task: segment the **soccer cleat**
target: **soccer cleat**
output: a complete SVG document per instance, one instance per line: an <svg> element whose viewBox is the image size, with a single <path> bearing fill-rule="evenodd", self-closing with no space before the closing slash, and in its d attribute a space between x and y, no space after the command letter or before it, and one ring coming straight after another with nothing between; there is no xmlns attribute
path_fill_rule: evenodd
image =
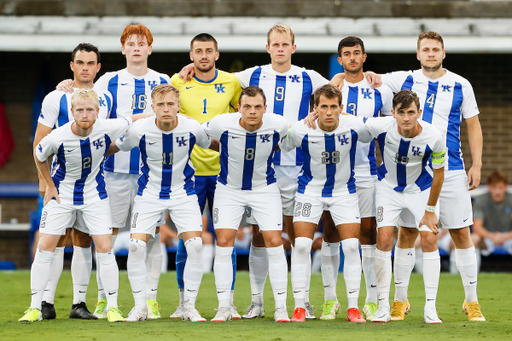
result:
<svg viewBox="0 0 512 341"><path fill-rule="evenodd" d="M185 310L182 316L182 320L184 321L199 322L206 322L207 320L201 316L199 312L195 308L191 308Z"/></svg>
<svg viewBox="0 0 512 341"><path fill-rule="evenodd" d="M48 303L46 301L42 301L42 310L41 308L42 318L45 320L55 319L56 317L56 313L55 309L54 304Z"/></svg>
<svg viewBox="0 0 512 341"><path fill-rule="evenodd" d="M379 308L375 314L371 322L378 323L386 323L390 321L391 321L391 315L390 317L389 307L387 307L379 306Z"/></svg>
<svg viewBox="0 0 512 341"><path fill-rule="evenodd" d="M306 312L305 308L295 308L291 320L293 322L305 322L306 318Z"/></svg>
<svg viewBox="0 0 512 341"><path fill-rule="evenodd" d="M147 309L134 307L130 312L128 316L125 320L127 322L147 321L148 317Z"/></svg>
<svg viewBox="0 0 512 341"><path fill-rule="evenodd" d="M94 320L98 319L97 317L92 314L91 314L86 305L85 302L81 302L77 304L73 304L69 315L69 318L79 319L90 320Z"/></svg>
<svg viewBox="0 0 512 341"><path fill-rule="evenodd" d="M18 321L23 322L34 322L43 320L42 314L40 310L36 308L29 308L24 312L24 316L19 319Z"/></svg>
<svg viewBox="0 0 512 341"><path fill-rule="evenodd" d="M216 315L211 321L214 322L222 322L231 321L232 319L231 315L231 311L229 307L224 307L226 308L219 308Z"/></svg>
<svg viewBox="0 0 512 341"><path fill-rule="evenodd" d="M408 300L408 298L405 302L395 301L393 303L391 309L391 320L395 321L398 320L404 320L404 315L408 314L410 311L410 304Z"/></svg>
<svg viewBox="0 0 512 341"><path fill-rule="evenodd" d="M378 309L378 305L377 304L373 302L368 302L370 303L366 303L363 308L363 313L366 319L371 321Z"/></svg>
<svg viewBox="0 0 512 341"><path fill-rule="evenodd" d="M98 319L102 319L107 318L107 300L106 298L104 299L99 299L96 305L95 311L94 311L93 315L97 317Z"/></svg>
<svg viewBox="0 0 512 341"><path fill-rule="evenodd" d="M357 308L351 308L347 310L347 321L348 321L356 323L365 323L366 321L362 316L360 310Z"/></svg>
<svg viewBox="0 0 512 341"><path fill-rule="evenodd" d="M231 305L230 310L232 319L240 319L242 318L240 314L237 311L236 307L233 305Z"/></svg>
<svg viewBox="0 0 512 341"><path fill-rule="evenodd" d="M264 309L262 305L255 303L251 303L251 304L247 309L247 313L243 315L243 318L249 319L258 318L263 318L265 315Z"/></svg>
<svg viewBox="0 0 512 341"><path fill-rule="evenodd" d="M425 323L432 324L441 324L442 322L443 321L439 319L438 314L435 307L431 307L429 308L425 308L424 313L424 319Z"/></svg>
<svg viewBox="0 0 512 341"><path fill-rule="evenodd" d="M464 300L462 308L463 312L469 317L469 321L486 321L481 311L481 307L477 301L469 303L468 304L466 300Z"/></svg>
<svg viewBox="0 0 512 341"><path fill-rule="evenodd" d="M306 319L308 320L312 320L316 319L315 313L315 309L313 305L312 305L308 302L306 302L305 305L306 315Z"/></svg>
<svg viewBox="0 0 512 341"><path fill-rule="evenodd" d="M177 309L173 314L169 316L169 318L174 319L181 319L183 316L184 311L184 307L183 305L179 305L177 308Z"/></svg>
<svg viewBox="0 0 512 341"><path fill-rule="evenodd" d="M280 308L276 308L275 311L273 320L276 322L290 322L290 319L286 310L284 307L278 307Z"/></svg>
<svg viewBox="0 0 512 341"><path fill-rule="evenodd" d="M340 305L338 301L339 300L327 300L323 305L322 315L321 315L320 319L323 320L334 320L339 312L340 310Z"/></svg>
<svg viewBox="0 0 512 341"><path fill-rule="evenodd" d="M160 306L156 300L147 300L146 302L147 314L148 319L157 319L161 318L160 310Z"/></svg>
<svg viewBox="0 0 512 341"><path fill-rule="evenodd" d="M107 321L110 322L124 322L125 320L122 315L121 311L116 307L108 307L107 317Z"/></svg>

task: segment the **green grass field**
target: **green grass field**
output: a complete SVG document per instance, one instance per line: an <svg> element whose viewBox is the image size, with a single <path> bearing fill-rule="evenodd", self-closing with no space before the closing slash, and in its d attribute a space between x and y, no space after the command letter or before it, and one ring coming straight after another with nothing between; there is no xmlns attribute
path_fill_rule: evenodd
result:
<svg viewBox="0 0 512 341"><path fill-rule="evenodd" d="M226 323L208 323L195 324L167 318L174 310L178 303L177 285L174 272L163 274L160 282L158 300L162 307L162 319L136 323L109 323L104 320L96 321L71 320L67 318L72 302L72 288L70 271L64 271L58 287L56 299L57 319L29 324L17 322L30 302L30 275L28 271L0 272L0 340L158 340L164 339L183 340L327 340L342 339L359 341L364 340L471 340L477 339L498 340L512 339L512 274L500 274L486 273L479 276L479 299L487 322L469 322L460 309L464 298L460 275L441 274L437 306L443 325L428 325L423 322L424 288L421 275L413 274L409 294L412 310L404 321L381 324L369 323L356 325L345 321L345 315L334 321L308 321L304 323L277 324L273 322L273 301L271 289L268 280L265 293L265 309L268 315L263 319L234 321ZM217 303L213 273L204 276L196 307L208 320L214 317ZM247 272L239 272L236 283L235 300L239 312L243 313L250 302L249 276ZM126 272L121 272L119 306L126 316L133 305L133 301ZM323 292L320 275L314 274L311 283L311 303L317 307L317 318L323 299ZM93 311L96 300L96 283L93 276L87 298L89 308ZM343 276L340 274L337 293L343 308L347 305ZM288 310L290 315L294 307L290 287L288 297ZM363 306L364 294L364 284L359 305Z"/></svg>

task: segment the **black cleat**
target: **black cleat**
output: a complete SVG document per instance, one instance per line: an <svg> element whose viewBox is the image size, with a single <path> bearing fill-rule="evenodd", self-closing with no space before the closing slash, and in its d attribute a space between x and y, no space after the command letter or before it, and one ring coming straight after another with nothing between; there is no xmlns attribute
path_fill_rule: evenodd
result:
<svg viewBox="0 0 512 341"><path fill-rule="evenodd" d="M83 319L88 320L95 320L98 318L97 317L90 313L90 312L87 308L85 302L81 302L78 304L73 304L69 315L69 318Z"/></svg>
<svg viewBox="0 0 512 341"><path fill-rule="evenodd" d="M47 303L46 301L42 301L42 309L41 309L43 321L44 320L56 319L56 313L55 309L54 304Z"/></svg>

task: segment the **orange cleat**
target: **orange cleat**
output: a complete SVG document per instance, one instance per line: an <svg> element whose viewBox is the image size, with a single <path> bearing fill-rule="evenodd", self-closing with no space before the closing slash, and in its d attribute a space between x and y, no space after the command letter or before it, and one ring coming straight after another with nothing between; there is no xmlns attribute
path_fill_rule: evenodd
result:
<svg viewBox="0 0 512 341"><path fill-rule="evenodd" d="M347 310L347 321L348 321L356 323L365 323L366 321L362 316L360 310L357 308L352 308Z"/></svg>
<svg viewBox="0 0 512 341"><path fill-rule="evenodd" d="M305 322L306 318L306 312L305 308L296 308L293 313L293 315L291 319L292 322Z"/></svg>

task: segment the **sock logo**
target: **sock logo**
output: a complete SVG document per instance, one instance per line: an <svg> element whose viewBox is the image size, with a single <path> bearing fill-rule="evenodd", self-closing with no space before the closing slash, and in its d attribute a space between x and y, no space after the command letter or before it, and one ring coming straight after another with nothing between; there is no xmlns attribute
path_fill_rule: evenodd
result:
<svg viewBox="0 0 512 341"><path fill-rule="evenodd" d="M114 295L118 292L116 291L111 291L107 294L112 295Z"/></svg>

